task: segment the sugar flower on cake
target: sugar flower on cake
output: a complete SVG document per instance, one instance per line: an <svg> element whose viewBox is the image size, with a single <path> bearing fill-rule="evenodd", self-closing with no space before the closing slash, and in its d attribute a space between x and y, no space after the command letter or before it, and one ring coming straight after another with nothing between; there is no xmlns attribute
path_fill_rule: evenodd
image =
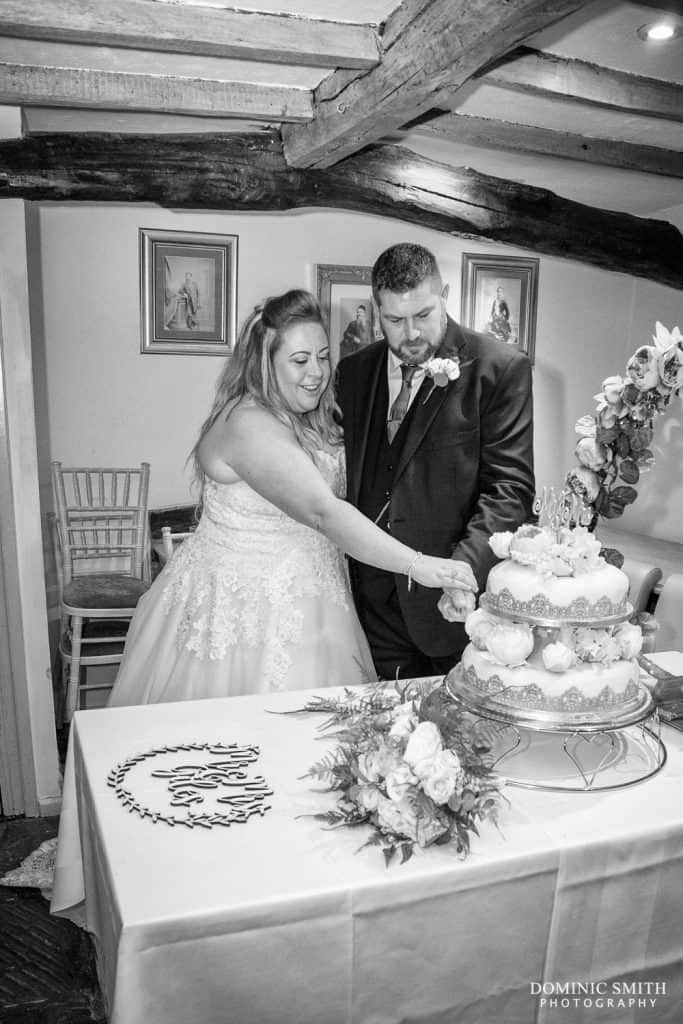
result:
<svg viewBox="0 0 683 1024"><path fill-rule="evenodd" d="M607 629L599 629L588 627L577 627L574 632L574 649L577 657L580 661L604 664L609 664L621 658L621 648L618 642Z"/></svg>
<svg viewBox="0 0 683 1024"><path fill-rule="evenodd" d="M516 530L510 543L510 557L520 564L535 566L548 553L555 542L554 535L550 530L527 523Z"/></svg>
<svg viewBox="0 0 683 1024"><path fill-rule="evenodd" d="M542 652L542 658L544 666L548 671L560 673L567 671L576 664L577 657L573 649L560 641L556 641L546 646Z"/></svg>
<svg viewBox="0 0 683 1024"><path fill-rule="evenodd" d="M593 570L601 565L600 558L601 544L587 528L581 526L563 532L562 539L565 550L565 557L571 562L575 574L580 574Z"/></svg>
<svg viewBox="0 0 683 1024"><path fill-rule="evenodd" d="M470 613L465 620L464 627L466 633L476 648L480 650L485 650L487 637L495 627L499 624L501 620L488 613L483 608L478 608Z"/></svg>
<svg viewBox="0 0 683 1024"><path fill-rule="evenodd" d="M580 467L567 473L566 482L572 491L583 498L592 514L592 528L600 517L612 519L622 515L626 507L637 498L636 486L642 473L650 467L654 459L650 446L653 438L653 421L655 416L665 411L683 386L683 337L678 327L669 330L658 320L653 337L654 345L641 345L629 359L623 376L610 376L603 381L601 391L595 397L596 405L595 414L582 416L577 422L576 430L580 438L574 451Z"/></svg>
<svg viewBox="0 0 683 1024"><path fill-rule="evenodd" d="M489 540L489 545L498 559L507 559L510 554L510 548L514 535L511 531L503 531L492 534Z"/></svg>
<svg viewBox="0 0 683 1024"><path fill-rule="evenodd" d="M626 659L631 659L637 657L641 652L643 639L642 635L642 631L640 627L630 622L624 622L616 626L614 630L613 636L619 647L622 657Z"/></svg>
<svg viewBox="0 0 683 1024"><path fill-rule="evenodd" d="M534 645L534 639L531 627L524 623L510 623L498 624L488 635L486 639L486 647L491 657L497 664L510 667L516 667L524 664L531 653Z"/></svg>

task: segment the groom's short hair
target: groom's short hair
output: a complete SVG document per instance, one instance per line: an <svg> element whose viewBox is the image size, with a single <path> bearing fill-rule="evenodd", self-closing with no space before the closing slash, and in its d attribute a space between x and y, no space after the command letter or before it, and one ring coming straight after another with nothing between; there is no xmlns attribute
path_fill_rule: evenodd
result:
<svg viewBox="0 0 683 1024"><path fill-rule="evenodd" d="M411 243L398 243L385 250L378 258L373 267L371 280L373 295L379 304L379 291L406 292L416 287L426 280L434 277L441 284L441 274L435 257L431 251L420 245Z"/></svg>

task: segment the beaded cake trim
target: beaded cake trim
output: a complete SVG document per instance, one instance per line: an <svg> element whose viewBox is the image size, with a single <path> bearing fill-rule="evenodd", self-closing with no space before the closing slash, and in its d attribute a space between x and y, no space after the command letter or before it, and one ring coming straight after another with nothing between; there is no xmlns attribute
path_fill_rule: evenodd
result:
<svg viewBox="0 0 683 1024"><path fill-rule="evenodd" d="M627 600L617 603L604 596L593 602L584 597L577 598L567 605L558 605L551 603L545 595L538 593L527 601L516 600L508 588L504 588L496 593L487 592L486 597L487 609L493 612L499 612L509 615L518 615L527 617L549 619L568 619L589 620L604 619L623 614L627 611Z"/></svg>
<svg viewBox="0 0 683 1024"><path fill-rule="evenodd" d="M606 685L595 697L589 698L576 687L572 687L557 697L547 697L538 685L514 686L507 684L496 674L489 676L487 680L482 680L472 666L468 666L464 671L465 678L468 683L488 696L495 697L499 703L515 707L521 706L532 709L568 712L598 710L620 706L637 697L639 690L637 683L631 680L624 691L618 694L612 687Z"/></svg>

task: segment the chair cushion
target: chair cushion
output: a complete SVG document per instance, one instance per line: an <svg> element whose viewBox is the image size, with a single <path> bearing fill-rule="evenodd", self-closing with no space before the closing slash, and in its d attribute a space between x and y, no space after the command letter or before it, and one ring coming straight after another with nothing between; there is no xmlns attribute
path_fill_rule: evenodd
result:
<svg viewBox="0 0 683 1024"><path fill-rule="evenodd" d="M149 583L138 578L122 575L102 573L79 576L64 586L62 598L65 605L75 607L96 609L100 608L111 609L131 607L136 606L140 598L149 589Z"/></svg>

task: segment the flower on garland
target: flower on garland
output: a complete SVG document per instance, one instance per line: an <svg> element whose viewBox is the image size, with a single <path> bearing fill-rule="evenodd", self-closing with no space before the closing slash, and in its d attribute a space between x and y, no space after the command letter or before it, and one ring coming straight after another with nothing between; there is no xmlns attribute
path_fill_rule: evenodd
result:
<svg viewBox="0 0 683 1024"><path fill-rule="evenodd" d="M683 386L683 337L677 326L670 331L657 321L653 340L655 345L641 345L628 361L624 376L611 376L603 381L600 393L595 396L596 409L594 414L581 417L576 424L575 431L580 436L574 451L580 465L567 474L566 483L571 490L582 498L592 515L591 529L600 516L609 519L619 517L637 497L636 485L640 477L654 462L651 446L654 416L664 411Z"/></svg>
<svg viewBox="0 0 683 1024"><path fill-rule="evenodd" d="M478 834L478 824L488 819L495 823L502 798L500 781L493 771L484 722L457 709L440 687L416 699L385 690L386 683L370 684L360 696L348 690L341 698L316 697L305 709L329 713L322 729L335 728L336 749L309 770L306 776L329 784L329 790L341 793L334 808L314 816L332 827L368 824L373 831L362 847L375 844L382 849L387 866L398 851L403 863L411 857L415 848L452 842L461 857L469 853L471 833Z"/></svg>

